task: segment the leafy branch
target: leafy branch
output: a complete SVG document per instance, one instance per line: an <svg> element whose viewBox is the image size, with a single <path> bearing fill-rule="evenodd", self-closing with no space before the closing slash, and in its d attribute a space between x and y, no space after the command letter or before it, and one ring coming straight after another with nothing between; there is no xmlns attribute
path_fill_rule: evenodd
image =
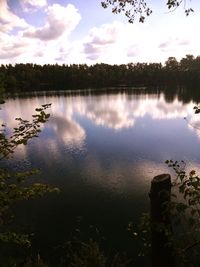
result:
<svg viewBox="0 0 200 267"><path fill-rule="evenodd" d="M28 186L25 182L27 177L38 174L38 170L34 170L21 172L14 172L1 168L0 169L0 241L7 242L14 242L18 244L28 245L29 247L30 243L27 235L21 235L14 232L7 231L5 227L7 223L13 216L11 213L11 208L16 202L33 198L40 197L47 193L54 192L59 192L59 189L52 187L47 184L41 183L34 183ZM35 108L36 114L32 115L32 121L24 120L20 118L15 118L18 122L18 126L13 129L13 133L11 135L7 135L7 131L5 123L2 125L2 129L0 135L0 160L9 159L13 154L18 146L22 144L27 146L27 142L31 139L38 136L42 124L46 123L50 115L44 111L52 105L50 104L46 104L36 109Z"/></svg>
<svg viewBox="0 0 200 267"><path fill-rule="evenodd" d="M51 104L46 104L41 106L41 108L37 108L34 110L38 113L32 115L33 119L31 122L27 120L23 120L22 118L15 118L18 122L18 127L15 127L12 135L7 137L6 132L6 125L2 123L2 129L0 133L0 160L5 159L3 158L8 158L13 154L15 150L18 145L22 144L26 145L28 141L34 137L38 137L38 133L41 132L40 128L43 123L47 122L47 121L50 116L50 114L45 113L45 110L51 106Z"/></svg>
<svg viewBox="0 0 200 267"><path fill-rule="evenodd" d="M174 12L182 3L183 5L184 11L187 17L191 12L195 12L194 11L192 8L188 8L186 7L187 1L188 0L168 0L166 4L168 8L171 12Z"/></svg>
<svg viewBox="0 0 200 267"><path fill-rule="evenodd" d="M112 13L116 14L123 13L124 13L127 18L129 23L133 23L135 19L136 16L139 16L139 22L143 22L142 23L145 21L145 17L150 15L152 12L152 11L147 4L145 0L108 0L101 2L101 4L104 9L111 5L112 6Z"/></svg>
<svg viewBox="0 0 200 267"><path fill-rule="evenodd" d="M101 4L103 8L107 8L112 5L112 13L116 14L123 13L124 13L127 18L129 23L133 23L134 22L136 17L139 17L139 22L143 23L145 20L145 18L151 15L153 11L152 10L148 5L146 0L106 0L101 2ZM187 17L191 12L195 11L191 8L187 8L186 6L187 0L168 0L166 3L168 9L172 12L176 10L177 8L183 4L184 11Z"/></svg>

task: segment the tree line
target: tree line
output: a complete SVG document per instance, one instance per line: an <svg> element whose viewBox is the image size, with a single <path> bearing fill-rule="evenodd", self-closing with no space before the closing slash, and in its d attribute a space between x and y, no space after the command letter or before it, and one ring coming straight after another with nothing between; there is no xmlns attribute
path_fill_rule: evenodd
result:
<svg viewBox="0 0 200 267"><path fill-rule="evenodd" d="M146 86L163 86L167 85L188 86L196 85L200 84L200 56L187 55L179 61L174 57L169 57L165 64L157 63L132 63L117 65L111 65L102 63L89 66L85 64L59 65L58 64L52 65L48 64L40 65L29 63L25 64L5 65L0 65L0 85L3 86L6 92L21 91L59 90L64 90L90 88L117 87Z"/></svg>

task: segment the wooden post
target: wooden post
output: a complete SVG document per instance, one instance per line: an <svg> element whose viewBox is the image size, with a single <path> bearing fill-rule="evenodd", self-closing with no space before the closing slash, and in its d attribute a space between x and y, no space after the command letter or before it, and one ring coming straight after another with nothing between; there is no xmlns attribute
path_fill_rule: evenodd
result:
<svg viewBox="0 0 200 267"><path fill-rule="evenodd" d="M151 183L151 188L149 196L150 196L151 210L151 221L152 255L152 267L174 267L174 258L172 244L168 242L170 242L168 233L172 231L170 220L170 215L166 203L170 201L171 187L171 178L169 174L162 174L154 177Z"/></svg>

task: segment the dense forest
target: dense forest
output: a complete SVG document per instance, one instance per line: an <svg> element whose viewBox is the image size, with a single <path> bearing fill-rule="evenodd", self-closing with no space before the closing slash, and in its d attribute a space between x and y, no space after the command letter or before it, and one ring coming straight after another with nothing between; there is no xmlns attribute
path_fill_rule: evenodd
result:
<svg viewBox="0 0 200 267"><path fill-rule="evenodd" d="M169 57L165 64L157 63L132 63L117 65L111 65L102 63L89 66L85 64L59 65L58 64L52 65L47 64L41 65L26 63L28 64L2 65L0 67L0 79L4 86L3 86L7 92L18 91L52 90L63 90L87 88L114 87L139 86L159 86L172 85L188 86L200 84L200 56L195 57L191 55L187 55L179 61L174 57Z"/></svg>

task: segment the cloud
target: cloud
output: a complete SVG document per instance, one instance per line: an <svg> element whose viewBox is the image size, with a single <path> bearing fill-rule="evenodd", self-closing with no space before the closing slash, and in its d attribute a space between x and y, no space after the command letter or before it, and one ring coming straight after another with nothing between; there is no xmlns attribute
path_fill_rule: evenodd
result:
<svg viewBox="0 0 200 267"><path fill-rule="evenodd" d="M33 27L27 31L24 32L23 36L26 37L35 38L39 39L43 41L55 40L63 36L63 35L67 35L68 36L75 28L78 24L81 18L81 17L77 10L73 5L69 4L65 7L62 6L58 4L52 4L54 5L48 7L46 10L47 21L45 25L43 27L37 28Z"/></svg>
<svg viewBox="0 0 200 267"><path fill-rule="evenodd" d="M47 0L20 0L20 3L22 8L24 12L32 12L37 11L37 10L46 6L47 6Z"/></svg>
<svg viewBox="0 0 200 267"><path fill-rule="evenodd" d="M117 41L117 37L118 35L120 27L121 29L121 24L116 22L112 24L105 24L100 27L99 28L95 27L91 29L89 34L91 39L90 42L96 45L104 45L114 43Z"/></svg>
<svg viewBox="0 0 200 267"><path fill-rule="evenodd" d="M43 7L47 5L47 0L21 0L20 3L21 1L21 5L27 8L39 8Z"/></svg>
<svg viewBox="0 0 200 267"><path fill-rule="evenodd" d="M43 57L44 56L44 52L42 51L38 51L33 55L36 57Z"/></svg>
<svg viewBox="0 0 200 267"><path fill-rule="evenodd" d="M86 43L84 46L84 52L87 54L97 54L101 52L101 46L95 46L91 43Z"/></svg>
<svg viewBox="0 0 200 267"><path fill-rule="evenodd" d="M157 47L161 48L165 48L169 45L169 41L167 41L162 43Z"/></svg>
<svg viewBox="0 0 200 267"><path fill-rule="evenodd" d="M88 59L94 60L98 59L100 55L103 50L101 46L96 46L91 43L88 43L84 44L84 51L87 56Z"/></svg>
<svg viewBox="0 0 200 267"><path fill-rule="evenodd" d="M1 0L0 3L0 32L2 32L7 33L11 31L15 28L17 27L22 28L26 28L29 26L24 19L21 18L14 14L10 9L8 3L10 3L6 0Z"/></svg>
<svg viewBox="0 0 200 267"><path fill-rule="evenodd" d="M22 53L19 51L9 51L8 53L6 52L2 52L0 55L0 59L5 59L14 58L20 55Z"/></svg>
<svg viewBox="0 0 200 267"><path fill-rule="evenodd" d="M130 46L127 50L127 56L130 57L134 57L138 55L139 55L140 51L138 45L134 45Z"/></svg>
<svg viewBox="0 0 200 267"><path fill-rule="evenodd" d="M136 49L139 35L135 26L116 21L109 24L104 24L98 27L95 27L90 30L83 43L83 51L85 54L86 59L94 60L98 60L104 62L108 62L112 59L113 63L118 63L123 57L123 61L128 57L133 56L139 53L138 49ZM133 47L135 49L133 52Z"/></svg>
<svg viewBox="0 0 200 267"><path fill-rule="evenodd" d="M180 49L180 46L188 46L190 43L190 41L185 39L169 37L168 40L165 41L159 44L158 47L159 48L164 52L169 51L175 51L177 48L178 46Z"/></svg>
<svg viewBox="0 0 200 267"><path fill-rule="evenodd" d="M92 64L97 63L120 64L126 64L130 62L165 62L168 57L175 55L178 60L186 54L191 54L198 55L199 47L199 39L195 29L185 31L185 23L177 39L177 32L172 29L160 32L157 29L157 24L153 31L149 24L140 25L136 24L132 25L118 21L111 22L106 24L99 25L99 22L106 20L94 21L91 17L84 18L83 25L77 26L81 19L81 15L74 5L70 4L63 5L64 1L59 1L60 4L49 4L57 1L37 0L18 0L14 1L6 0L0 0L0 64L4 64L25 63L30 62L40 64L53 64L57 63L74 64ZM33 15L29 13L30 18L24 13L25 9L19 9L20 6L37 12ZM19 43L28 43L28 45L20 48L15 46ZM23 17L27 19L32 25L26 23ZM78 29L72 36L71 33L77 28ZM92 27L94 24L99 26Z"/></svg>
<svg viewBox="0 0 200 267"><path fill-rule="evenodd" d="M104 24L101 26L97 28L97 27L92 28L89 33L84 44L83 43L84 49L84 54L85 52L87 58L92 60L97 59L104 53L106 49L112 46L117 42L123 23L115 22L111 24Z"/></svg>
<svg viewBox="0 0 200 267"><path fill-rule="evenodd" d="M0 55L0 59L5 60L9 59L8 60L12 59L13 60L21 55L26 51L29 46L29 44L26 40L22 40L19 36L14 36L2 33L0 33L0 48L1 52Z"/></svg>
<svg viewBox="0 0 200 267"><path fill-rule="evenodd" d="M183 40L178 43L180 46L185 46L186 44L186 46L190 44L190 41L188 40Z"/></svg>

